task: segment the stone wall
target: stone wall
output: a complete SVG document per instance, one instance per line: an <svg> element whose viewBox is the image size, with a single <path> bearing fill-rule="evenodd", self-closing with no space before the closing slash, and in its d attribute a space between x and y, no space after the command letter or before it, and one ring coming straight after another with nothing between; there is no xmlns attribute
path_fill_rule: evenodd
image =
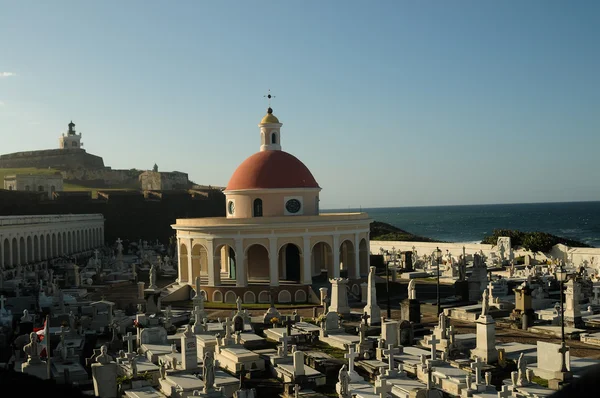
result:
<svg viewBox="0 0 600 398"><path fill-rule="evenodd" d="M98 156L89 154L83 149L78 148L76 149L56 149L32 151L20 152L10 154L0 155L0 168L54 168L62 170L79 168L98 169L104 168L104 163L102 158Z"/></svg>
<svg viewBox="0 0 600 398"><path fill-rule="evenodd" d="M96 169L79 168L77 169L64 170L60 173L63 175L64 180L74 184L87 186L113 188L127 188L138 189L139 185L138 178L141 172L135 169L127 170L113 170L107 167L108 168Z"/></svg>
<svg viewBox="0 0 600 398"><path fill-rule="evenodd" d="M139 176L139 182L142 190L165 190L184 189L188 188L189 184L188 174L180 172L164 172L144 171Z"/></svg>

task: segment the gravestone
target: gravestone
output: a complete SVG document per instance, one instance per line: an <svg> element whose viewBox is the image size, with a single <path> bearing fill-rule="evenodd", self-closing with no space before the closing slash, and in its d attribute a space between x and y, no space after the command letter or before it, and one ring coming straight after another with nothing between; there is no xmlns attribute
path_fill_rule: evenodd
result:
<svg viewBox="0 0 600 398"><path fill-rule="evenodd" d="M233 319L234 332L243 332L244 330L244 322L243 318L239 315L236 315Z"/></svg>
<svg viewBox="0 0 600 398"><path fill-rule="evenodd" d="M350 308L348 304L348 298L347 289L348 279L344 278L330 278L331 287L331 303L329 309L331 311L338 312L336 313L344 315L350 313Z"/></svg>
<svg viewBox="0 0 600 398"><path fill-rule="evenodd" d="M375 279L375 272L376 268L371 265L368 277L368 286L367 303L363 310L371 317L368 320L368 325L380 324L381 320L381 312L379 307L377 304L376 292Z"/></svg>
<svg viewBox="0 0 600 398"><path fill-rule="evenodd" d="M188 370L192 370L198 368L197 351L197 340L192 330L191 325L187 325L186 329L181 338L181 345L182 361L183 369Z"/></svg>
<svg viewBox="0 0 600 398"><path fill-rule="evenodd" d="M405 346L413 346L414 334L413 324L407 320L403 320L399 326L399 335L400 345Z"/></svg>
<svg viewBox="0 0 600 398"><path fill-rule="evenodd" d="M140 335L140 340L141 344L147 344L168 345L167 335L167 331L163 327L157 326L159 327L152 327L142 328Z"/></svg>

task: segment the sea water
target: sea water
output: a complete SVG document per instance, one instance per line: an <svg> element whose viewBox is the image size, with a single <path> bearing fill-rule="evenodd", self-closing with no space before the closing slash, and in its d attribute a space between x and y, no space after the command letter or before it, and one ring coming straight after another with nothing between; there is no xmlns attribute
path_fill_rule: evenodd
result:
<svg viewBox="0 0 600 398"><path fill-rule="evenodd" d="M420 207L372 208L361 208L360 210L368 212L372 219L390 224L417 235L450 242L480 242L487 235L491 235L494 229L512 229L531 232L540 231L567 238L574 239L595 247L600 247L600 202L569 202L567 203L540 203L450 206ZM344 209L339 211L354 211L358 209Z"/></svg>

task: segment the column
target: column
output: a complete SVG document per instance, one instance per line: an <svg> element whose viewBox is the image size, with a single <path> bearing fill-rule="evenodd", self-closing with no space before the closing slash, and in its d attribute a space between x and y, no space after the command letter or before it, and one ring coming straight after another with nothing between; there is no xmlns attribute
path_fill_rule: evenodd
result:
<svg viewBox="0 0 600 398"><path fill-rule="evenodd" d="M277 237L269 237L269 266L270 286L275 287L279 286L279 277L278 260L277 241Z"/></svg>
<svg viewBox="0 0 600 398"><path fill-rule="evenodd" d="M219 272L215 272L214 257L214 243L213 239L206 239L207 259L208 284L208 286L215 286L220 285L220 267Z"/></svg>
<svg viewBox="0 0 600 398"><path fill-rule="evenodd" d="M193 271L192 262L192 248L193 248L192 244L192 240L190 237L187 241L188 248L187 252L188 260L188 278L187 283L189 284L193 284L194 282L194 277L192 271Z"/></svg>
<svg viewBox="0 0 600 398"><path fill-rule="evenodd" d="M355 278L357 279L361 277L360 272L360 236L358 232L354 234L354 242L355 274Z"/></svg>
<svg viewBox="0 0 600 398"><path fill-rule="evenodd" d="M243 239L235 239L236 264L236 286L244 287L247 286L246 258L243 245Z"/></svg>
<svg viewBox="0 0 600 398"><path fill-rule="evenodd" d="M181 269L182 265L181 256L181 249L180 251L181 245L181 239L177 238L177 247L178 267L178 276L176 280L177 283L181 283L182 281L182 277L181 279L182 274L182 270Z"/></svg>
<svg viewBox="0 0 600 398"><path fill-rule="evenodd" d="M311 262L310 241L310 237L304 235L303 240L303 266L301 274L301 284L311 284L312 280L311 267Z"/></svg>
<svg viewBox="0 0 600 398"><path fill-rule="evenodd" d="M333 253L333 275L327 276L330 278L338 278L340 275L340 258L339 254L340 248L339 235L333 235L333 245L332 249Z"/></svg>

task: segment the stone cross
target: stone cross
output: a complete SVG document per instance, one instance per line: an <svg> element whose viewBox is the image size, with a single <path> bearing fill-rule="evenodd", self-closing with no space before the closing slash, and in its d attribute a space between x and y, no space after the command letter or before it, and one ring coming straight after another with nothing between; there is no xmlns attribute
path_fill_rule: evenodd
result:
<svg viewBox="0 0 600 398"><path fill-rule="evenodd" d="M424 371L426 371L427 375L427 381L426 385L428 390L432 388L432 376L431 378L432 372L431 360L426 360L425 363ZM422 359L424 359L424 355L423 354Z"/></svg>
<svg viewBox="0 0 600 398"><path fill-rule="evenodd" d="M451 324L446 330L446 335L449 341L450 345L453 345L455 341L455 331L453 326Z"/></svg>
<svg viewBox="0 0 600 398"><path fill-rule="evenodd" d="M361 323L358 328L359 334L359 339L360 344L363 344L365 342L366 334L367 329L368 331L368 327L365 323Z"/></svg>
<svg viewBox="0 0 600 398"><path fill-rule="evenodd" d="M393 385L389 384L387 384L387 380L382 378L379 374L375 382L374 390L375 394L379 394L379 398L386 398L388 397L388 393L391 392Z"/></svg>
<svg viewBox="0 0 600 398"><path fill-rule="evenodd" d="M231 318L226 318L225 323L225 338L228 339L231 337L231 327L233 324L233 322L229 319Z"/></svg>
<svg viewBox="0 0 600 398"><path fill-rule="evenodd" d="M436 346L439 342L440 344L440 340L438 339L433 335L432 334L428 344L429 345L431 346L431 358L432 360L436 360L437 359L437 355Z"/></svg>
<svg viewBox="0 0 600 398"><path fill-rule="evenodd" d="M475 382L477 385L481 384L481 370L483 366L483 363L481 359L477 356L475 356L475 358L474 362L470 364L471 369L474 370L475 376Z"/></svg>
<svg viewBox="0 0 600 398"><path fill-rule="evenodd" d="M512 393L509 389L509 386L505 385L502 385L502 387L501 391L497 392L497 397L500 398L507 398L511 397Z"/></svg>
<svg viewBox="0 0 600 398"><path fill-rule="evenodd" d="M295 323L289 315L287 318L286 316L286 322L285 320L284 324L286 327L286 331L289 336L291 336L291 326Z"/></svg>
<svg viewBox="0 0 600 398"><path fill-rule="evenodd" d="M294 389L294 398L299 398L299 394L301 389L299 385L297 384L295 384Z"/></svg>
<svg viewBox="0 0 600 398"><path fill-rule="evenodd" d="M287 357L288 351L288 342L290 339L287 334L288 333L284 331L281 338L279 338L279 342L281 342L283 346L282 349L282 354L283 357Z"/></svg>
<svg viewBox="0 0 600 398"><path fill-rule="evenodd" d="M345 354L344 353L344 358L349 360L348 361L348 372L353 374L354 370L354 361L359 355L355 350L353 346L349 346L349 352Z"/></svg>
<svg viewBox="0 0 600 398"><path fill-rule="evenodd" d="M361 320L362 319L364 324L367 325L368 325L368 320L370 317L367 312L363 312L365 313L361 316Z"/></svg>
<svg viewBox="0 0 600 398"><path fill-rule="evenodd" d="M2 294L0 297L0 311L4 311L4 308L6 299Z"/></svg>
<svg viewBox="0 0 600 398"><path fill-rule="evenodd" d="M127 335L122 337L123 341L127 341L128 345L128 353L132 353L133 351L133 342L136 338L134 335L133 337L131 332L128 332Z"/></svg>
<svg viewBox="0 0 600 398"><path fill-rule="evenodd" d="M400 352L399 348L394 348L392 344L388 344L388 349L383 349L383 354L387 356L388 358L388 372L393 372L394 368L394 354L396 354Z"/></svg>

